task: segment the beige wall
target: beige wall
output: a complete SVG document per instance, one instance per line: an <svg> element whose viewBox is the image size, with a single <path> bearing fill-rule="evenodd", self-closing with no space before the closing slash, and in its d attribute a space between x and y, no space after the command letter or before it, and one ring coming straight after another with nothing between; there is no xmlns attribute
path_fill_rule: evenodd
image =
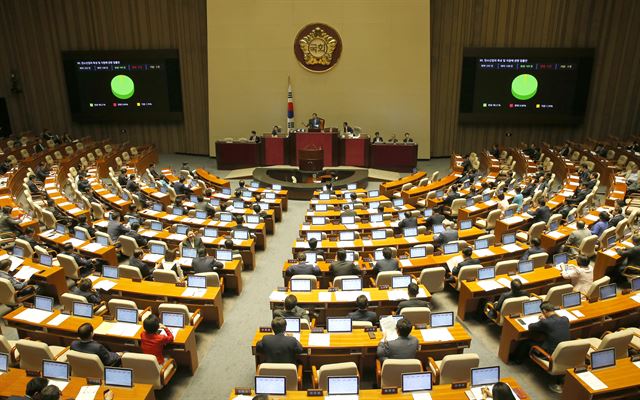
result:
<svg viewBox="0 0 640 400"><path fill-rule="evenodd" d="M315 111L326 120L326 126L340 126L344 120L368 133L379 130L386 139L393 133L411 132L419 146L419 158L430 157L430 0L207 0L210 154L215 156L215 141L224 137L248 136L250 131L269 132L274 124L286 127L287 76L291 76L297 128ZM342 57L331 71L319 74L307 71L298 64L293 52L293 41L298 31L307 24L315 22L327 23L338 31L343 41Z"/></svg>

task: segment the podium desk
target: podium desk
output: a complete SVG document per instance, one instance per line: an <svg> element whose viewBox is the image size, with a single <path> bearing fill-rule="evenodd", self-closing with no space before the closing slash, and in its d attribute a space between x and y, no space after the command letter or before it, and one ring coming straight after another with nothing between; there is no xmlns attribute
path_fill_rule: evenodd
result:
<svg viewBox="0 0 640 400"><path fill-rule="evenodd" d="M362 135L357 138L340 138L341 150L341 165L347 166L368 167L369 163L369 151L370 143L368 135Z"/></svg>
<svg viewBox="0 0 640 400"><path fill-rule="evenodd" d="M287 152L288 139L285 137L274 137L270 135L265 135L262 140L264 141L264 166L281 165L285 165L289 163L288 150Z"/></svg>
<svg viewBox="0 0 640 400"><path fill-rule="evenodd" d="M290 163L294 165L299 165L299 151L310 147L321 148L324 152L324 167L339 166L339 152L338 133L334 132L329 133L319 132L295 132L291 134L294 144L292 149L293 153L290 158Z"/></svg>
<svg viewBox="0 0 640 400"><path fill-rule="evenodd" d="M300 330L299 340L306 352L299 356L304 368L310 370L312 365L319 367L324 364L340 362L353 361L357 364L361 373L375 368L377 346L384 336L380 330L374 332L376 336L373 340L364 329L354 329L349 333L329 333L329 346L323 346L315 344L309 345L310 330ZM419 349L415 357L427 365L429 356L435 359L441 359L446 355L463 353L465 348L470 347L471 339L469 334L461 324L456 323L451 327L445 328L451 336L450 340L442 341L425 340L420 329L413 329L411 335L417 338L419 342ZM267 335L272 335L272 333L266 333L257 331L252 342L252 351L255 356L257 366L264 361L260 355L256 353L257 342Z"/></svg>
<svg viewBox="0 0 640 400"><path fill-rule="evenodd" d="M417 154L418 146L415 144L370 144L370 167L379 169L403 172L411 171L417 167Z"/></svg>
<svg viewBox="0 0 640 400"><path fill-rule="evenodd" d="M237 169L242 168L256 167L261 165L262 143L248 142L236 142L216 141L216 150L217 168L221 170Z"/></svg>
<svg viewBox="0 0 640 400"><path fill-rule="evenodd" d="M599 370L591 371L595 376L608 387L598 390L594 390L577 376L573 369L568 370L564 381L562 400L595 400L636 399L640 398L640 362L631 363L630 358L617 359L615 367L604 368Z"/></svg>

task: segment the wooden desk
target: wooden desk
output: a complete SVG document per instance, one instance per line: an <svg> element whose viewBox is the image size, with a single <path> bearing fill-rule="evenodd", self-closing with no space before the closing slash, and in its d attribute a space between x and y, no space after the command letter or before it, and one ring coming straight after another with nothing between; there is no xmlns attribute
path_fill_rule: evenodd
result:
<svg viewBox="0 0 640 400"><path fill-rule="evenodd" d="M568 310L578 310L585 315L571 322L571 338L599 337L604 331L614 331L620 327L637 326L640 321L640 304L631 298L635 293L620 295L614 298L585 304ZM509 356L519 342L529 337L529 331L508 315L503 322L498 355L503 362L508 362Z"/></svg>
<svg viewBox="0 0 640 400"><path fill-rule="evenodd" d="M327 211L307 211L305 214L305 220L311 222L313 216L319 217L322 216L334 220L339 221L341 217L342 211L338 210L329 210ZM383 213L386 214L391 214L395 216L403 215L407 211L413 211L417 209L409 204L405 204L400 208L385 207ZM377 209L375 212L371 212L367 209L357 209L355 211L358 217L364 217L368 218L372 214L376 214L378 213Z"/></svg>
<svg viewBox="0 0 640 400"><path fill-rule="evenodd" d="M637 366L632 363L628 357L624 359L617 359L615 367L608 368L592 371L593 374L605 384L608 388L600 390L594 391L576 375L572 368L566 372L562 400L592 400L635 399L640 398L640 365Z"/></svg>
<svg viewBox="0 0 640 400"><path fill-rule="evenodd" d="M241 275L242 267L241 260L224 261L218 260L220 262L224 264L223 269L214 271L222 278L224 278L224 289L233 291L238 296L242 290L242 280ZM180 265L185 272L193 272L191 266L192 265L186 265L182 263L180 258L176 258L174 261Z"/></svg>
<svg viewBox="0 0 640 400"><path fill-rule="evenodd" d="M409 144L399 143L395 144L385 143L370 144L370 167L380 169L405 172L415 170L417 163L418 144L413 143Z"/></svg>
<svg viewBox="0 0 640 400"><path fill-rule="evenodd" d="M319 289L325 289L329 288L329 284L333 282L333 276L330 272L330 265L334 260L328 260L326 261L318 261L316 264L319 268L322 274L318 277ZM357 265L361 271L361 275L363 279L363 287L369 287L370 282L369 278L375 278L372 273L372 263L365 261L362 258L357 261ZM298 262L294 260L289 260L284 263L282 271L284 286L288 286L290 279L290 277L286 275L286 270L292 265Z"/></svg>
<svg viewBox="0 0 640 400"><path fill-rule="evenodd" d="M210 173L203 168L199 168L195 171L198 178L213 186L217 189L226 188L230 188L230 183L228 180L220 178Z"/></svg>
<svg viewBox="0 0 640 400"><path fill-rule="evenodd" d="M406 203L416 205L420 199L424 199L429 192L444 189L449 186L458 181L458 180L462 175L462 168L455 170L450 174L440 179L425 186L416 186L406 191L402 191L402 197Z"/></svg>
<svg viewBox="0 0 640 400"><path fill-rule="evenodd" d="M94 251L90 251L87 247L92 241L85 241L77 245L72 242L74 249L78 250L83 255L92 258L100 258L105 260L110 265L117 266L118 264L115 246L110 245L108 246L102 246L98 249ZM56 248L61 249L67 241L75 238L66 234L62 235L56 233L52 230L48 230L38 234L38 238L45 243Z"/></svg>
<svg viewBox="0 0 640 400"><path fill-rule="evenodd" d="M390 198L395 192L400 191L403 185L407 183L416 184L422 179L428 176L425 171L418 171L418 172L408 175L396 180L382 183L380 185L380 193Z"/></svg>
<svg viewBox="0 0 640 400"><path fill-rule="evenodd" d="M143 331L141 323L138 324L140 328L136 335L131 337L125 336L118 336L106 333L101 333L98 328L105 320L97 315L90 319L86 318L71 316L55 327L47 323L62 313L56 309L50 317L46 318L42 323L36 323L21 320L14 318L24 310L23 306L3 316L9 326L16 328L20 338L29 338L42 341L50 345L68 347L77 337L77 329L85 323L90 323L96 331L94 335L96 340L105 345L112 351L137 352L142 352L140 335ZM190 372L194 373L198 366L195 330L193 326L187 326L179 331L172 344L167 346L167 351L176 361L178 365L189 368Z"/></svg>
<svg viewBox="0 0 640 400"><path fill-rule="evenodd" d="M4 398L12 396L24 396L26 387L32 377L26 375L26 371L20 369L12 368L7 372L0 375L0 397ZM102 393L109 388L114 394L114 399L121 400L155 400L155 393L153 387L147 384L134 384L133 388L108 387L101 384L95 399L102 399ZM62 392L62 399L75 398L82 387L88 385L86 378L71 377L68 384Z"/></svg>
<svg viewBox="0 0 640 400"><path fill-rule="evenodd" d="M66 293L68 289L63 268L59 266L54 266L48 267L35 262L31 259L25 257L23 264L16 269L19 270L25 266L26 266L39 270L31 278L30 282L39 285L44 290L44 294L54 297L59 303L62 294ZM0 254L4 254L6 253L3 249Z"/></svg>
<svg viewBox="0 0 640 400"><path fill-rule="evenodd" d="M300 335L300 342L307 353L298 357L305 368L310 370L312 365L319 367L324 364L335 362L355 361L361 372L375 368L376 350L379 343L383 337L382 331L376 330L376 339L371 339L363 329L355 329L349 333L330 333L330 347L314 346L309 345L310 330L301 330ZM420 330L414 328L410 334L418 339L420 346L416 357L426 365L428 356L438 360L449 354L462 354L464 349L470 347L471 337L461 324L456 323L453 327L447 328L453 337L453 340L439 342L425 341ZM257 365L265 360L256 352L256 343L266 335L271 335L271 333L264 333L257 331L252 342L252 349Z"/></svg>

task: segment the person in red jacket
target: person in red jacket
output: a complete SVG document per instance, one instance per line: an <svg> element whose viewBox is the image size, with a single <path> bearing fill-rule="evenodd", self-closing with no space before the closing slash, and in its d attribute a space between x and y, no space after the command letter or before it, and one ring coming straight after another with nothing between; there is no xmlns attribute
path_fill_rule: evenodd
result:
<svg viewBox="0 0 640 400"><path fill-rule="evenodd" d="M146 354L155 355L161 367L164 363L163 349L166 345L174 341L174 337L170 330L159 322L158 317L152 314L143 321L144 332L141 335L141 343L142 351ZM160 333L160 329L162 329L164 333Z"/></svg>

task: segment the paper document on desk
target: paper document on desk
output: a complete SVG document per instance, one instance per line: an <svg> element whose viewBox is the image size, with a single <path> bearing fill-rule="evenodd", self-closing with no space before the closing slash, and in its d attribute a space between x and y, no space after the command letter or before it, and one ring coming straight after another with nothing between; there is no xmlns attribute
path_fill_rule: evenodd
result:
<svg viewBox="0 0 640 400"><path fill-rule="evenodd" d="M593 214L588 214L583 217L583 218L589 221L594 222L598 220L598 216L592 215Z"/></svg>
<svg viewBox="0 0 640 400"><path fill-rule="evenodd" d="M387 291L388 299L391 301L405 300L410 299L406 290L399 289L397 290L389 290Z"/></svg>
<svg viewBox="0 0 640 400"><path fill-rule="evenodd" d="M49 379L48 382L49 385L52 385L58 387L58 388L62 393L69 383L68 381L58 380L53 379Z"/></svg>
<svg viewBox="0 0 640 400"><path fill-rule="evenodd" d="M13 317L15 319L35 323L40 323L53 314L52 312L45 311L33 308L34 309L26 309L17 315Z"/></svg>
<svg viewBox="0 0 640 400"><path fill-rule="evenodd" d="M381 331L385 334L388 341L394 340L398 338L396 327L397 322L390 316L379 319Z"/></svg>
<svg viewBox="0 0 640 400"><path fill-rule="evenodd" d="M106 280L102 280L92 286L96 290L101 290L108 291L112 289L117 283L109 280L104 279Z"/></svg>
<svg viewBox="0 0 640 400"><path fill-rule="evenodd" d="M631 299L639 303L640 303L640 293L637 294L633 296L631 296Z"/></svg>
<svg viewBox="0 0 640 400"><path fill-rule="evenodd" d="M356 395L328 395L324 397L324 400L358 400L360 396Z"/></svg>
<svg viewBox="0 0 640 400"><path fill-rule="evenodd" d="M411 259L403 259L399 260L399 262L402 267L410 267L412 266L412 262Z"/></svg>
<svg viewBox="0 0 640 400"><path fill-rule="evenodd" d="M512 216L514 217L505 218L501 220L504 223L508 225L519 223L525 220L522 217L518 216Z"/></svg>
<svg viewBox="0 0 640 400"><path fill-rule="evenodd" d="M255 397L251 395L250 396L244 395L237 395L231 400L251 400Z"/></svg>
<svg viewBox="0 0 640 400"><path fill-rule="evenodd" d="M350 247L354 247L354 241L338 241L337 244L337 246L341 248Z"/></svg>
<svg viewBox="0 0 640 400"><path fill-rule="evenodd" d="M338 292L334 292L336 301L339 302L355 302L358 296L363 295L365 295L370 301L370 296L369 292L357 291L336 291Z"/></svg>
<svg viewBox="0 0 640 400"><path fill-rule="evenodd" d="M294 247L297 248L309 248L309 246L307 242L305 241L296 241Z"/></svg>
<svg viewBox="0 0 640 400"><path fill-rule="evenodd" d="M163 256L165 255L148 253L149 254L145 254L142 261L155 263L157 262L163 258L165 257Z"/></svg>
<svg viewBox="0 0 640 400"><path fill-rule="evenodd" d="M331 335L328 333L310 333L308 337L308 346L311 347L330 347L330 339Z"/></svg>
<svg viewBox="0 0 640 400"><path fill-rule="evenodd" d="M69 318L69 315L67 314L59 314L48 322L47 323L46 325L53 326L58 326L63 322Z"/></svg>
<svg viewBox="0 0 640 400"><path fill-rule="evenodd" d="M500 284L506 287L510 287L511 283L511 280L507 278L503 277L496 280L499 284Z"/></svg>
<svg viewBox="0 0 640 400"><path fill-rule="evenodd" d="M11 266L9 269L10 272L13 272L18 267L23 264L24 260L21 258L14 256L10 256L9 258L11 262Z"/></svg>
<svg viewBox="0 0 640 400"><path fill-rule="evenodd" d="M120 336L127 337L134 337L138 332L141 328L141 325L130 323L123 323L117 322L115 323L110 323L110 325L107 333L110 335Z"/></svg>
<svg viewBox="0 0 640 400"><path fill-rule="evenodd" d="M640 368L640 361L636 361L632 363L637 367Z"/></svg>
<svg viewBox="0 0 640 400"><path fill-rule="evenodd" d="M520 318L517 319L517 323L518 321L523 327L528 329L528 325L539 321L540 319L538 314L535 315L527 316Z"/></svg>
<svg viewBox="0 0 640 400"><path fill-rule="evenodd" d="M363 246L366 247L370 247L374 246L373 241L371 240L363 240L362 243L363 241Z"/></svg>
<svg viewBox="0 0 640 400"><path fill-rule="evenodd" d="M179 241L183 241L185 238L186 240L186 235L176 234L178 233L173 233L168 236L167 239L172 240Z"/></svg>
<svg viewBox="0 0 640 400"><path fill-rule="evenodd" d="M594 391L601 390L608 388L609 387L590 371L584 371L586 372L577 373L576 376L578 377L585 383Z"/></svg>
<svg viewBox="0 0 640 400"><path fill-rule="evenodd" d="M85 278L89 279L92 283L94 282L101 278L100 277L95 275L90 275Z"/></svg>
<svg viewBox="0 0 640 400"><path fill-rule="evenodd" d="M286 292L274 291L270 294L269 299L272 302L283 302L287 296L287 294Z"/></svg>
<svg viewBox="0 0 640 400"><path fill-rule="evenodd" d="M186 257L182 257L178 259L178 263L181 265L187 266L191 266L192 264L193 258Z"/></svg>
<svg viewBox="0 0 640 400"><path fill-rule="evenodd" d="M577 320L577 317L569 311L564 309L558 309L560 310L556 310L555 313L560 316L563 316L569 319L569 321L572 321Z"/></svg>
<svg viewBox="0 0 640 400"><path fill-rule="evenodd" d="M71 214L75 214L79 213L83 211L81 208L76 207L74 208L67 211L67 212ZM124 200L123 201L124 203Z"/></svg>
<svg viewBox="0 0 640 400"><path fill-rule="evenodd" d="M412 393L413 400L432 400L430 393L426 392L414 392L416 393Z"/></svg>
<svg viewBox="0 0 640 400"><path fill-rule="evenodd" d="M613 257L617 255L616 249L614 247L603 252L604 254L608 256Z"/></svg>
<svg viewBox="0 0 640 400"><path fill-rule="evenodd" d="M485 204L486 206L491 207L497 204L497 202L493 200L488 200L490 201L486 201Z"/></svg>
<svg viewBox="0 0 640 400"><path fill-rule="evenodd" d="M443 328L421 329L420 331L424 341L427 342L434 342L453 341L454 338L446 327L441 327Z"/></svg>
<svg viewBox="0 0 640 400"><path fill-rule="evenodd" d="M185 297L202 297L206 294L207 290L208 289L198 288L187 288L183 291L182 296Z"/></svg>
<svg viewBox="0 0 640 400"><path fill-rule="evenodd" d="M481 249L479 250L475 250L473 251L474 255L475 255L480 258L485 257L489 257L494 255L496 254L489 249Z"/></svg>
<svg viewBox="0 0 640 400"><path fill-rule="evenodd" d="M62 208L72 204L73 203L67 202L62 202L56 205L60 207Z"/></svg>
<svg viewBox="0 0 640 400"><path fill-rule="evenodd" d="M559 231L550 231L552 232L548 232L546 235L556 240L565 237L563 236L567 236L565 234Z"/></svg>
<svg viewBox="0 0 640 400"><path fill-rule="evenodd" d="M386 226L385 222L374 222L369 224L375 228L385 228Z"/></svg>
<svg viewBox="0 0 640 400"><path fill-rule="evenodd" d="M76 248L80 246L86 242L84 240L80 240L75 238L71 238L64 242L65 244L67 243L71 243L74 248Z"/></svg>
<svg viewBox="0 0 640 400"><path fill-rule="evenodd" d="M90 386L83 386L78 393L75 398L75 400L94 400L97 393L100 387L100 385L92 385Z"/></svg>
<svg viewBox="0 0 640 400"><path fill-rule="evenodd" d="M318 301L323 302L331 302L332 300L332 292L326 292L322 291L324 292L318 292Z"/></svg>
<svg viewBox="0 0 640 400"><path fill-rule="evenodd" d="M350 230L354 230L358 229L358 225L356 224L344 224L345 228L349 229Z"/></svg>
<svg viewBox="0 0 640 400"><path fill-rule="evenodd" d="M490 291L504 288L504 286L493 279L488 279L484 280L481 280L477 282L478 286L479 286L485 291Z"/></svg>
<svg viewBox="0 0 640 400"><path fill-rule="evenodd" d="M470 206L466 207L466 209L468 212L474 212L479 210L479 207L475 206Z"/></svg>
<svg viewBox="0 0 640 400"><path fill-rule="evenodd" d="M29 266L24 266L20 268L20 269L14 276L15 280L16 279L27 281L35 274L40 270L33 268Z"/></svg>
<svg viewBox="0 0 640 400"><path fill-rule="evenodd" d="M452 271L454 267L464 259L461 255L457 255L447 260L447 262L446 263L449 270L450 271Z"/></svg>
<svg viewBox="0 0 640 400"><path fill-rule="evenodd" d="M90 252L95 252L101 250L103 247L105 247L98 243L90 243L86 245L81 249Z"/></svg>
<svg viewBox="0 0 640 400"><path fill-rule="evenodd" d="M572 310L572 312L576 317L580 318L584 317L584 315L581 311L577 310Z"/></svg>
<svg viewBox="0 0 640 400"><path fill-rule="evenodd" d="M508 252L517 252L522 250L522 248L516 244L514 242L513 244L503 245L502 248L503 249Z"/></svg>

